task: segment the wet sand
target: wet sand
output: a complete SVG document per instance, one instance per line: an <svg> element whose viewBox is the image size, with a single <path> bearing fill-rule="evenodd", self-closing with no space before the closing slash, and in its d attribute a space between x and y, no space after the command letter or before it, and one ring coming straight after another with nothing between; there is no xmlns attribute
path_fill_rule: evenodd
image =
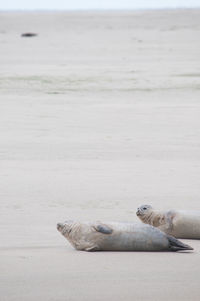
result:
<svg viewBox="0 0 200 301"><path fill-rule="evenodd" d="M184 253L103 252L89 253L75 251L56 229L56 223L67 219L96 220L137 221L135 209L143 203L148 203L157 208L169 208L199 210L200 188L199 182L200 176L200 65L199 52L200 10L176 10L168 11L45 13L0 13L1 22L0 35L0 193L1 200L0 217L0 293L2 301L30 301L38 299L47 301L150 300L186 300L197 301L200 295L199 280L200 241L184 240L194 248L194 252ZM38 36L28 38L20 36L26 32L35 32Z"/></svg>

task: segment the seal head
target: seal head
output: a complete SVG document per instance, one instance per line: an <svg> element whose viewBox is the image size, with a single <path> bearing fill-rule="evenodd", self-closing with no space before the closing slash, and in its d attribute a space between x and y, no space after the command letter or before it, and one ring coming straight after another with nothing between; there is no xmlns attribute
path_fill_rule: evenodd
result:
<svg viewBox="0 0 200 301"><path fill-rule="evenodd" d="M142 205L137 209L136 214L143 223L151 225L155 227L159 227L160 230L165 232L168 234L170 234L171 228L172 226L171 221L169 217L165 215L160 212L155 211L151 205Z"/></svg>
<svg viewBox="0 0 200 301"><path fill-rule="evenodd" d="M70 221L66 221L63 223L57 223L57 229L60 233L61 231L61 234L65 236L69 235L72 229L73 223L73 221L69 220Z"/></svg>
<svg viewBox="0 0 200 301"><path fill-rule="evenodd" d="M150 205L141 205L141 206L137 208L136 216L137 215L138 216L142 216L146 215L148 211L152 210L154 208Z"/></svg>

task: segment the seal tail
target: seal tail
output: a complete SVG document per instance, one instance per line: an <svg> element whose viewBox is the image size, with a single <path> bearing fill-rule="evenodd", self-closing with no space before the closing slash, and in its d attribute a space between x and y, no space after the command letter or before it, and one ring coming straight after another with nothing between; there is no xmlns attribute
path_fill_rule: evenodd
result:
<svg viewBox="0 0 200 301"><path fill-rule="evenodd" d="M193 248L188 245L183 243L177 239L172 236L168 235L167 236L169 243L169 247L171 251L175 251L188 250L193 250Z"/></svg>

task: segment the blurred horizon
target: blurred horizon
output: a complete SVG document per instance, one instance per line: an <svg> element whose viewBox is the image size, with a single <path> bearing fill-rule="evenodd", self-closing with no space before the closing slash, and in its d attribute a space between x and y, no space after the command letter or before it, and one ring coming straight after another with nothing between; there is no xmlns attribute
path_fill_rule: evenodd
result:
<svg viewBox="0 0 200 301"><path fill-rule="evenodd" d="M79 10L83 11L88 10L137 10L170 9L177 9L196 8L200 8L200 0L190 0L192 1L184 0L134 0L136 1L128 0L95 0L74 0L73 3L68 0L57 0L59 1L51 0L37 0L33 1L19 0L8 0L5 2L0 3L0 11L6 11L11 10L16 11L26 10L24 11L41 10L45 10L49 11L54 10Z"/></svg>

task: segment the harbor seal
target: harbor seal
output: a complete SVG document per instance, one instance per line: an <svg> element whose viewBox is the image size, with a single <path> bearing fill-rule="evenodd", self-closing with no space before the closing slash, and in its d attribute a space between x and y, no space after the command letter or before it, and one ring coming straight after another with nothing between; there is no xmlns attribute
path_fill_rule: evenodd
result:
<svg viewBox="0 0 200 301"><path fill-rule="evenodd" d="M106 223L96 222L92 223L84 222L65 221L67 222L57 224L57 229L77 250L92 251L169 251L190 250L194 249L171 236L169 236L153 226L135 223L124 223L112 222Z"/></svg>
<svg viewBox="0 0 200 301"><path fill-rule="evenodd" d="M158 228L162 231L169 235L171 235L177 238L194 239L200 239L200 212L184 211L173 210L165 211L160 211L154 210L152 206L148 205L141 205L137 210L136 214L140 219L143 223L151 225Z"/></svg>

